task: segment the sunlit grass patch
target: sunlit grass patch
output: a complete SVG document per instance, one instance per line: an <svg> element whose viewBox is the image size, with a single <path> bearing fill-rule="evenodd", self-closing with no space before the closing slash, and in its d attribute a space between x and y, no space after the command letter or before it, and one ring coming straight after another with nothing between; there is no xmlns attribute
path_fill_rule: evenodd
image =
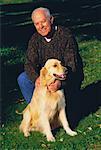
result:
<svg viewBox="0 0 101 150"><path fill-rule="evenodd" d="M88 41L83 41L79 43L80 53L82 57L84 68L84 77L85 75L84 81L82 87L84 87L89 84L93 82L96 82L97 80L101 80L101 42L97 40L92 40Z"/></svg>
<svg viewBox="0 0 101 150"><path fill-rule="evenodd" d="M0 0L0 4L13 4L20 3L33 2L33 0Z"/></svg>

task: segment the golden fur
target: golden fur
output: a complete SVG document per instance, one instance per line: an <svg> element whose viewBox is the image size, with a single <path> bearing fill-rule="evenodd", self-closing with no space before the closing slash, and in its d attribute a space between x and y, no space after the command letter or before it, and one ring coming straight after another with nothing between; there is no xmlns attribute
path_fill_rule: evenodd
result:
<svg viewBox="0 0 101 150"><path fill-rule="evenodd" d="M47 87L49 85L55 81L56 79L61 80L65 80L66 74L66 68L62 66L60 61L56 59L49 59L45 64L45 66L41 69L40 74L40 87L35 87L31 102L28 105L23 112L23 119L20 126L20 130L23 132L25 137L29 136L31 131L39 131L45 134L47 139L47 141L55 141L55 139L51 131L51 124L54 123L55 118L57 118L61 123L61 124L67 133L68 134L72 136L76 135L77 133L71 130L69 126L68 122L66 118L65 109L65 98L64 93L62 89L55 92L50 92Z"/></svg>

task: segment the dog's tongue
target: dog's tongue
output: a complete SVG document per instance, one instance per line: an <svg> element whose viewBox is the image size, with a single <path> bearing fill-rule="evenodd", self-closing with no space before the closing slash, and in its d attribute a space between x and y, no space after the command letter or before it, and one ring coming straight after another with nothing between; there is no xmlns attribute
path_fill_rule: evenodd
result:
<svg viewBox="0 0 101 150"><path fill-rule="evenodd" d="M66 78L66 74L54 74L54 76L58 78L65 79Z"/></svg>
<svg viewBox="0 0 101 150"><path fill-rule="evenodd" d="M67 77L66 76L65 74L60 74L62 75L58 75L58 77L63 78Z"/></svg>

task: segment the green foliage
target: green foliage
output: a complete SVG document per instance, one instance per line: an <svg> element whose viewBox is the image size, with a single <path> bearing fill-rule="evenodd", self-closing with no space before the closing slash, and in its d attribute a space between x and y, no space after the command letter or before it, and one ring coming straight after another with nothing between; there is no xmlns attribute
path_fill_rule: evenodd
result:
<svg viewBox="0 0 101 150"><path fill-rule="evenodd" d="M1 60L2 60L4 65L10 65L13 64L11 65L15 64L24 63L25 59L25 54L24 50L20 48L20 49L16 47L10 47L8 48L0 48L0 50Z"/></svg>

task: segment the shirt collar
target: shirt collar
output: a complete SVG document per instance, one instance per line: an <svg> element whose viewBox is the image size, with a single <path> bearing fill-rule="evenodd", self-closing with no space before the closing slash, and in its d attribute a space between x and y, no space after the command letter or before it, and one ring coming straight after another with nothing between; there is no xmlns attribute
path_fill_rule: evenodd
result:
<svg viewBox="0 0 101 150"><path fill-rule="evenodd" d="M51 38L44 37L47 42L50 42L51 40ZM57 31L57 26L55 26L55 31Z"/></svg>

